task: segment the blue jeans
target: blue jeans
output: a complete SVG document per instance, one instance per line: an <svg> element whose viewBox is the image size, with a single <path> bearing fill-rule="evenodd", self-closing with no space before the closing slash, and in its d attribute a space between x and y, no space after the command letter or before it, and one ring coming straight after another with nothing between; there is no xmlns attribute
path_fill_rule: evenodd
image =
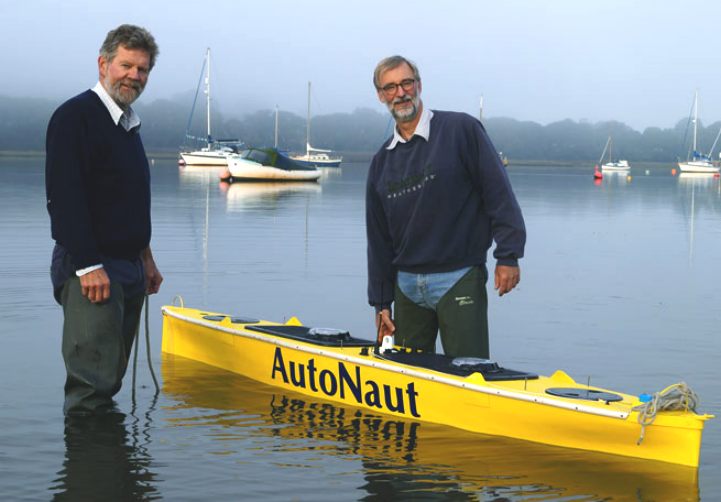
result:
<svg viewBox="0 0 721 502"><path fill-rule="evenodd" d="M400 271L397 273L397 284L399 288L408 298L419 306L427 308L435 311L440 300L472 267L466 267L461 269L448 272L425 274L418 274Z"/></svg>
<svg viewBox="0 0 721 502"><path fill-rule="evenodd" d="M485 358L489 357L489 345L487 311L487 295L485 287L488 278L485 265L460 269L448 273L426 274L412 274L399 272L397 277L394 303L395 337L395 345L428 353L434 353L439 330L444 354L451 357L463 356Z"/></svg>

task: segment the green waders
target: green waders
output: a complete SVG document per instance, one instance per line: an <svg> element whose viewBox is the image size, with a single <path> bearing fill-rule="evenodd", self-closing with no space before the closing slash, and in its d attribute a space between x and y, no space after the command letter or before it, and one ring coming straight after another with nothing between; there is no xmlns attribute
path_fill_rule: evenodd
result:
<svg viewBox="0 0 721 502"><path fill-rule="evenodd" d="M396 285L395 291L394 314L396 328L395 345L422 350L426 352L435 352L436 340L439 328L444 354L453 357L470 357L489 358L489 342L487 312L488 302L486 288L487 275L484 267L474 266L463 277L442 296L435 310L418 305L405 296Z"/></svg>
<svg viewBox="0 0 721 502"><path fill-rule="evenodd" d="M67 372L64 409L65 414L83 414L113 408L112 397L120 390L138 325L145 295L126 299L122 286L111 281L109 300L101 304L94 304L82 295L79 278L73 277L66 281L61 294L64 316L62 350Z"/></svg>

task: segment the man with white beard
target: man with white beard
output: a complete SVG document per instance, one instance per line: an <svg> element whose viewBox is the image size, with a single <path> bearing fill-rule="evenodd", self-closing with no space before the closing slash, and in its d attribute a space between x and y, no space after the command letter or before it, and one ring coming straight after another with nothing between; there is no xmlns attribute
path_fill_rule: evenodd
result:
<svg viewBox="0 0 721 502"><path fill-rule="evenodd" d="M114 409L113 397L120 389L138 324L145 295L157 292L163 279L154 261L150 246L151 231L150 210L150 171L139 132L140 118L130 106L143 91L158 54L158 48L152 35L145 28L124 24L108 33L98 56L99 80L95 87L68 100L55 111L49 122L46 139L46 194L52 237L55 241L51 266L51 276L56 300L62 305L64 314L62 350L67 372L64 409L65 415L80 415L100 413Z"/></svg>
<svg viewBox="0 0 721 502"><path fill-rule="evenodd" d="M395 332L395 345L433 353L439 329L444 353L449 356L489 358L486 281L486 254L494 239L496 243L494 286L501 296L511 291L520 281L519 259L523 256L526 236L523 217L503 165L482 124L468 114L426 109L421 99L422 84L417 66L403 56L392 56L381 60L375 69L373 79L379 100L387 106L395 121L394 133L374 156L369 169L366 191L366 218L368 245L368 303L375 308L379 340Z"/></svg>

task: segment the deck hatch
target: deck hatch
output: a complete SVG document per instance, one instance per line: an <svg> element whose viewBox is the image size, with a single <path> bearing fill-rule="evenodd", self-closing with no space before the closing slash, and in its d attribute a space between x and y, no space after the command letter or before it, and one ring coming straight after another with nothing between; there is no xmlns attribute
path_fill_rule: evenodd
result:
<svg viewBox="0 0 721 502"><path fill-rule="evenodd" d="M455 358L439 354L432 354L396 351L398 352L383 352L381 357L392 361L413 366L421 367L444 373L465 377L475 373L480 373L486 381L501 381L533 379L538 379L538 375L514 370L501 367L495 362L479 359L477 364L463 364L459 364L459 360L454 363Z"/></svg>
<svg viewBox="0 0 721 502"><path fill-rule="evenodd" d="M551 395L567 398L594 401L615 402L624 400L621 395L609 392L591 389L581 388L548 388L545 392Z"/></svg>
<svg viewBox="0 0 721 502"><path fill-rule="evenodd" d="M249 330L260 332L291 339L298 340L324 346L341 347L370 347L374 346L374 342L369 340L353 338L348 331L338 330L311 328L304 326L291 326L287 325L267 326L260 326L252 325L245 327Z"/></svg>

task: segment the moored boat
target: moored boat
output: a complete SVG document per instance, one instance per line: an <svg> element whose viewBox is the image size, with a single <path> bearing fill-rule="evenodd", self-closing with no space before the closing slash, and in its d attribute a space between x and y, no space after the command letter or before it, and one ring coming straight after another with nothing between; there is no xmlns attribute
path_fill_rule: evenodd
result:
<svg viewBox="0 0 721 502"><path fill-rule="evenodd" d="M317 181L321 174L317 168L300 165L275 148L249 148L234 156L228 158L228 167L220 176L222 181Z"/></svg>
<svg viewBox="0 0 721 502"><path fill-rule="evenodd" d="M311 105L311 82L308 82L307 118L306 129L306 150L305 154L297 154L290 156L293 160L301 165L311 167L339 167L342 161L342 157L335 154L330 150L311 147L310 138L311 113L310 109Z"/></svg>
<svg viewBox="0 0 721 502"><path fill-rule="evenodd" d="M258 381L308 395L407 419L438 423L474 432L515 438L541 443L698 467L703 425L711 416L696 413L687 396L686 408L648 414L649 405L644 396L634 396L578 383L561 370L546 376L503 368L490 361L465 358L452 359L442 355L409 353L398 349L376 348L374 342L353 337L345 331L304 327L295 317L283 324L174 306L164 306L162 352L188 358L244 375ZM652 396L650 403L657 404L662 392Z"/></svg>
<svg viewBox="0 0 721 502"><path fill-rule="evenodd" d="M602 171L617 172L625 172L630 170L630 163L626 160L622 160L612 161L612 138L609 136L599 161ZM604 163L606 156L606 152L608 152L608 160Z"/></svg>
<svg viewBox="0 0 721 502"><path fill-rule="evenodd" d="M691 114L688 121L693 125L692 142L686 161L678 161L679 170L684 173L695 173L710 174L719 173L720 169L719 166L713 164L711 159L712 153L721 135L720 129L708 155L697 151L698 121L698 92L696 91L694 97Z"/></svg>
<svg viewBox="0 0 721 502"><path fill-rule="evenodd" d="M201 79L196 90L196 99L199 91L201 82L204 82L204 92L206 99L206 137L201 139L207 144L200 148L183 148L180 152L179 164L191 166L226 166L230 157L237 155L238 149L242 144L238 139L226 140L214 140L211 133L211 103L210 80L210 48L208 48L201 73ZM195 107L194 101L186 129L186 140L198 141L200 139L189 134Z"/></svg>

